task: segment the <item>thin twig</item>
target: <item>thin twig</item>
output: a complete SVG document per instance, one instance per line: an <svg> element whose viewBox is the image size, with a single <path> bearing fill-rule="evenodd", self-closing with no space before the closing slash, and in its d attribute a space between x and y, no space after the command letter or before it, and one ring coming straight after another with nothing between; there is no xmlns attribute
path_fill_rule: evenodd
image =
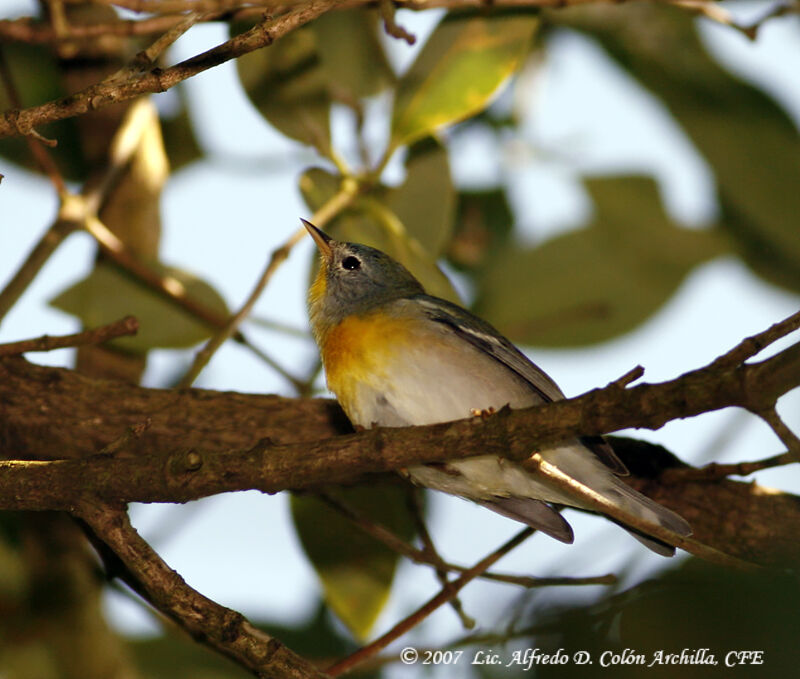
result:
<svg viewBox="0 0 800 679"><path fill-rule="evenodd" d="M774 324L765 330L746 338L730 350L713 361L710 367L715 368L733 367L756 355L767 346L781 338L800 328L800 310L786 318Z"/></svg>
<svg viewBox="0 0 800 679"><path fill-rule="evenodd" d="M413 613L402 620L386 633L371 643L333 665L327 669L327 674L336 677L350 671L363 662L376 654L395 640L417 625L434 611L455 597L461 589L534 533L533 529L525 528L493 552L485 557L453 581L448 583L440 592Z"/></svg>
<svg viewBox="0 0 800 679"><path fill-rule="evenodd" d="M423 552L435 563L434 567L437 579L444 588L448 582L448 571L432 540L425 521L423 509L419 500L421 491L417 487L409 486L407 490L407 504L418 534L423 546ZM473 629L477 622L464 611L462 601L457 597L448 602L466 629Z"/></svg>
<svg viewBox="0 0 800 679"><path fill-rule="evenodd" d="M665 484L689 481L715 481L732 475L741 476L748 476L759 471L796 462L794 455L789 451L760 460L756 461L725 464L711 463L700 468L686 467L676 467L663 470L659 476L659 481Z"/></svg>
<svg viewBox="0 0 800 679"><path fill-rule="evenodd" d="M59 191L60 201L58 217L34 248L0 294L0 320L10 310L50 257L68 235L82 226L86 215L95 215L106 198L119 173L124 169L138 146L146 125L152 122L153 110L144 100L130 107L112 141L110 153L111 163L99 181L86 183L79 196L65 190Z"/></svg>
<svg viewBox="0 0 800 679"><path fill-rule="evenodd" d="M396 7L393 0L379 0L379 8L384 24L384 28L387 34L398 39L403 40L409 45L414 45L416 41L416 37L397 23L395 17Z"/></svg>
<svg viewBox="0 0 800 679"><path fill-rule="evenodd" d="M118 85L141 75L154 66L157 60L163 52L196 23L205 19L206 15L196 11L192 11L183 17L181 21L167 31L146 49L138 52L130 62L117 71L106 77L100 84Z"/></svg>
<svg viewBox="0 0 800 679"><path fill-rule="evenodd" d="M317 497L347 518L355 526L399 554L418 564L442 568L451 572L464 573L470 568L445 561L437 555L432 555L410 544L382 525L375 522L324 491L316 491ZM615 584L618 580L612 573L599 576L575 577L535 577L491 572L487 571L479 576L484 579L530 588L536 588L546 586L576 586L604 584Z"/></svg>
<svg viewBox="0 0 800 679"><path fill-rule="evenodd" d="M137 319L131 315L122 319L100 327L74 334L61 336L44 336L37 338L10 343L0 344L0 357L18 355L29 352L43 352L63 348L102 343L123 336L136 334L139 326Z"/></svg>
<svg viewBox="0 0 800 679"><path fill-rule="evenodd" d="M179 386L185 388L191 385L214 354L225 341L233 336L244 319L249 315L258 299L277 270L288 257L292 249L308 232L302 227L295 231L283 245L273 251L267 264L253 290L243 305L207 343L196 355L191 367L180 381ZM314 223L324 226L351 203L358 191L358 184L343 182L342 189L324 204L313 216ZM294 386L300 390L301 382L292 379Z"/></svg>
<svg viewBox="0 0 800 679"><path fill-rule="evenodd" d="M48 177L58 193L63 194L66 190L65 181L55 162L45 147L55 147L56 141L45 138L33 130L30 134L25 136L26 143L40 168ZM19 109L23 106L6 58L2 43L0 43L0 75L10 102L15 109Z"/></svg>
<svg viewBox="0 0 800 679"><path fill-rule="evenodd" d="M146 419L138 424L128 427L122 435L101 449L97 454L104 455L111 455L116 454L123 450L132 441L141 437L150 427L152 422L151 418L147 417Z"/></svg>
<svg viewBox="0 0 800 679"><path fill-rule="evenodd" d="M0 293L0 322L22 295L50 257L69 234L76 230L76 224L57 219L48 229L31 251L19 268Z"/></svg>
<svg viewBox="0 0 800 679"><path fill-rule="evenodd" d="M34 127L78 115L132 99L142 95L165 91L192 76L253 51L271 44L279 38L343 3L343 0L316 0L299 6L273 20L262 21L252 28L203 53L190 58L172 67L161 69L155 68L145 74L122 84L98 83L71 95L36 106L20 110L13 109L0 116L0 137L18 134L30 134Z"/></svg>
<svg viewBox="0 0 800 679"><path fill-rule="evenodd" d="M640 365L637 365L619 378L611 382L608 386L622 389L626 387L643 376L645 372L644 368Z"/></svg>
<svg viewBox="0 0 800 679"><path fill-rule="evenodd" d="M789 453L795 462L800 462L800 440L783 421L778 414L776 409L772 407L756 413L769 425L781 441L788 449Z"/></svg>

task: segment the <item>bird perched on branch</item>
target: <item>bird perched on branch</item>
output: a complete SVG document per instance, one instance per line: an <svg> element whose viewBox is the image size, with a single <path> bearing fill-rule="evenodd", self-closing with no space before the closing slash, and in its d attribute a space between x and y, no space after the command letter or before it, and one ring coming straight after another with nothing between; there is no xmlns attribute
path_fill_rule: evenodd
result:
<svg viewBox="0 0 800 679"><path fill-rule="evenodd" d="M329 387L353 424L361 427L422 425L461 419L503 407L522 408L565 398L557 384L493 327L457 305L429 295L405 267L381 251L360 244L337 242L303 219L319 251L322 265L309 292L309 314L313 333L319 347ZM465 498L542 531L562 542L573 542L572 528L551 505L582 507L581 499L508 459L487 455L435 464L414 465L404 472L413 483ZM685 519L632 489L617 477L628 472L602 437L582 437L539 451L540 457L624 511L684 536L692 533ZM674 555L674 547L631 529L632 535L652 550L666 556Z"/></svg>

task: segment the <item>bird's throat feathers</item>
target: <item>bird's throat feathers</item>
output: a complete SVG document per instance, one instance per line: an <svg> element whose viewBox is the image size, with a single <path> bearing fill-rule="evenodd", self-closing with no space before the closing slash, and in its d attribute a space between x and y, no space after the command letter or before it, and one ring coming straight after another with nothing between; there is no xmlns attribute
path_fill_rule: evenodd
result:
<svg viewBox="0 0 800 679"><path fill-rule="evenodd" d="M308 306L312 332L319 346L323 336L333 323L325 312L325 300L327 289L328 263L322 260L319 267L316 277L309 289L308 296Z"/></svg>
<svg viewBox="0 0 800 679"><path fill-rule="evenodd" d="M329 389L335 393L341 402L348 403L350 393L360 384L381 384L386 378L386 372L399 351L413 343L415 324L393 316L374 312L361 315L351 315L335 325L322 328L318 338Z"/></svg>

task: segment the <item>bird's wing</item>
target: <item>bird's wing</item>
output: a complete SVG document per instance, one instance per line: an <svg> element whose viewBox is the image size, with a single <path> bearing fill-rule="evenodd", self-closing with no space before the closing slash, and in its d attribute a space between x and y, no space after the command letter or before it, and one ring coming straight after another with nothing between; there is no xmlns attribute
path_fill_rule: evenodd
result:
<svg viewBox="0 0 800 679"><path fill-rule="evenodd" d="M444 300L426 295L419 295L414 298L421 306L428 318L446 326L458 336L504 365L528 383L533 391L541 398L542 402L551 402L565 398L564 394L553 380L488 323L462 308ZM604 438L600 436L586 436L579 439L589 449L608 467L617 475L628 475L628 470Z"/></svg>

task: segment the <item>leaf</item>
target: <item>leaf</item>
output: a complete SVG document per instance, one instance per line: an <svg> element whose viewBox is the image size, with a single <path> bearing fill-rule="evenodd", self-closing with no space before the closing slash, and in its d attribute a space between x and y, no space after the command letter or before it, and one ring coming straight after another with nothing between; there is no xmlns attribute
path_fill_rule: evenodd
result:
<svg viewBox="0 0 800 679"><path fill-rule="evenodd" d="M484 108L501 84L511 75L527 52L539 21L536 15L531 13L512 12L483 16L473 13L448 14L437 27L406 74L401 79L398 86L391 129L391 148L408 144L432 133L442 126L463 120Z"/></svg>
<svg viewBox="0 0 800 679"><path fill-rule="evenodd" d="M58 61L47 44L29 45L20 42L2 41L3 54L22 106L30 106L57 99L65 95ZM36 128L43 135L58 140L58 145L48 151L53 157L65 178L71 180L84 180L88 170L74 118ZM0 155L18 165L39 172L39 166L34 160L23 137L18 135L0 139ZM14 108L7 94L6 87L0 85L0 112Z"/></svg>
<svg viewBox="0 0 800 679"><path fill-rule="evenodd" d="M253 51L237 59L237 72L247 95L263 116L280 132L301 142L315 146L324 155L328 155L330 146L330 126L329 117L331 100L327 89L326 78L317 50L313 31L305 26L282 37L278 48L268 47ZM232 32L242 28L240 24Z"/></svg>
<svg viewBox="0 0 800 679"><path fill-rule="evenodd" d="M505 244L513 228L514 218L504 188L498 188L481 191L463 191L458 194L457 216L456 220L457 228L448 252L449 260L458 267L464 269L480 268L485 262L501 245Z"/></svg>
<svg viewBox="0 0 800 679"><path fill-rule="evenodd" d="M683 10L643 3L626 8L624 13L607 6L600 12L565 13L563 17L573 26L590 31L617 61L665 104L713 169L723 214L721 225L732 237L745 261L759 275L772 282L796 291L800 290L800 233L797 220L800 206L800 134L789 116L770 96L728 72L709 55L699 38L693 17Z"/></svg>
<svg viewBox="0 0 800 679"><path fill-rule="evenodd" d="M128 314L136 316L141 328L136 336L116 339L111 344L121 349L136 353L142 353L154 348L178 348L191 346L209 337L213 333L210 328L150 289L128 277L110 264L100 263L85 279L72 286L50 301L51 305L63 311L79 317L85 326L90 328L110 323ZM163 276L170 276L178 280L185 288L188 296L222 315L229 313L223 299L209 284L187 272L158 263L150 263Z"/></svg>
<svg viewBox="0 0 800 679"><path fill-rule="evenodd" d="M292 496L291 505L295 527L304 550L315 569L322 583L326 600L330 607L356 637L363 640L369 633L377 617L388 599L398 558L397 554L382 543L367 535L348 520L325 503L310 495ZM389 481L380 481L366 485L336 489L329 492L336 498L369 520L381 524L403 539L410 540L414 531L413 522L406 508L404 487Z"/></svg>
<svg viewBox="0 0 800 679"><path fill-rule="evenodd" d="M426 252L435 257L441 255L451 240L454 224L456 195L451 179L447 151L434 137L426 137L411 146L406 164L406 179L402 185L389 191L386 200L388 206L404 225L408 233L418 241Z"/></svg>
<svg viewBox="0 0 800 679"><path fill-rule="evenodd" d="M554 238L533 249L523 249L511 242L493 257L481 278L476 312L497 326L499 330L518 342L543 346L575 346L602 342L634 329L669 299L689 272L697 265L726 251L727 241L715 230L690 230L676 227L663 212L655 183L644 177L621 177L588 180L587 187L594 201L596 213L594 221L589 227Z"/></svg>
<svg viewBox="0 0 800 679"><path fill-rule="evenodd" d="M177 89L180 101L180 109L168 117L162 118L161 123L165 149L172 170L176 170L203 157L204 152L196 136L183 88L179 86Z"/></svg>
<svg viewBox="0 0 800 679"><path fill-rule="evenodd" d="M541 625L542 611L531 607L537 615L529 613L518 623L520 628L543 626L544 631L526 639L526 646L543 647L552 653L556 649L583 649L587 658L604 658L615 663L604 675L609 679L635 679L646 675L654 679L670 679L678 675L685 679L708 679L717 675L727 659L732 665L742 661L734 673L741 679L793 677L797 669L796 623L800 592L797 579L771 568L748 572L716 567L695 558L671 566L634 587L604 593L588 605L583 601L554 605L546 627ZM555 664L541 664L536 679L569 679L588 676L586 670L576 665L572 672ZM648 671L635 664L638 654L644 658ZM682 671L676 672L673 664L682 657ZM739 654L743 649L754 649L757 655Z"/></svg>
<svg viewBox="0 0 800 679"><path fill-rule="evenodd" d="M350 105L357 104L359 99L376 94L396 79L378 39L378 21L377 12L363 9L325 13L311 24L327 87L333 98Z"/></svg>
<svg viewBox="0 0 800 679"><path fill-rule="evenodd" d="M447 278L436 265L436 257L426 251L418 241L412 237L403 224L387 205L385 197L387 191L386 187L377 187L369 194L360 196L327 226L326 231L334 238L341 241L360 243L383 251L404 265L422 284L429 293L458 302L458 296ZM318 168L312 168L303 174L299 183L304 199L311 210L316 210L338 190L339 179L326 171Z"/></svg>

